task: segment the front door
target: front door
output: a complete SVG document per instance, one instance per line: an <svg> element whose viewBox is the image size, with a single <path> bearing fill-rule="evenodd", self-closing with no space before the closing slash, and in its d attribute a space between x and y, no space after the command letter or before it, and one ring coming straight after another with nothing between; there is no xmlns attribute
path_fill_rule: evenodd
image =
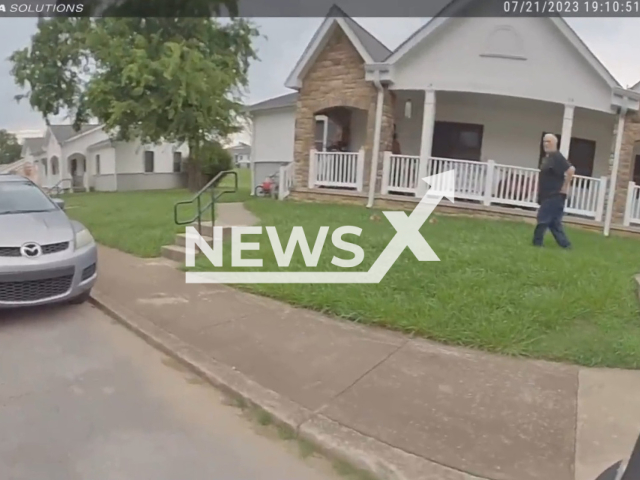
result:
<svg viewBox="0 0 640 480"><path fill-rule="evenodd" d="M76 160L75 158L71 160L70 167L70 174L71 172L72 182L74 187L79 187L83 186L83 180L82 175L79 171L77 158Z"/></svg>

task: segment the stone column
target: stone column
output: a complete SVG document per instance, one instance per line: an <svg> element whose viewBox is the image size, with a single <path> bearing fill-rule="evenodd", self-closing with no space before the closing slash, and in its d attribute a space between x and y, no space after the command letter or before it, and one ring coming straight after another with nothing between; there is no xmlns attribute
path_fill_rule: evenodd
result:
<svg viewBox="0 0 640 480"><path fill-rule="evenodd" d="M615 130L615 135L614 148L612 158L612 162L609 183L608 197L606 203L606 210L604 220L604 235L607 236L609 235L611 223L615 221L614 214L615 197L618 191L619 165L619 160L622 142L622 137L624 128L626 111L626 107L620 111L617 120L617 126Z"/></svg>
<svg viewBox="0 0 640 480"><path fill-rule="evenodd" d="M421 198L427 193L427 185L422 180L427 174L427 167L432 148L436 109L436 99L435 90L430 88L425 91L425 95L423 117L421 141L420 154L419 176L417 192L417 197Z"/></svg>
<svg viewBox="0 0 640 480"><path fill-rule="evenodd" d="M562 127L561 138L560 152L567 158L569 157L570 145L572 134L572 129L574 116L574 112L575 108L572 104L564 104L564 111Z"/></svg>
<svg viewBox="0 0 640 480"><path fill-rule="evenodd" d="M633 154L635 145L640 141L640 112L628 112L626 116L622 133L619 159L619 163L615 194L613 206L613 224L622 224L624 216L628 186L629 181L631 181L633 176L634 162Z"/></svg>

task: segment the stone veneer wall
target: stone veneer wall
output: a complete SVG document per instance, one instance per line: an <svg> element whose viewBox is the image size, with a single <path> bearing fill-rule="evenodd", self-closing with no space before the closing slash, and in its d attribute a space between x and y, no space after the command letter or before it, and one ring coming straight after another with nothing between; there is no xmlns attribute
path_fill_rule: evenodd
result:
<svg viewBox="0 0 640 480"><path fill-rule="evenodd" d="M613 213L613 219L612 223L621 224L623 220L626 203L628 184L632 179L633 175L634 162L633 153L635 144L640 141L640 112L631 112L626 115L619 161L619 166L614 204Z"/></svg>
<svg viewBox="0 0 640 480"><path fill-rule="evenodd" d="M319 111L334 107L350 107L367 111L367 135L364 148L365 152L364 187L368 190L374 132L377 91L374 85L365 80L364 61L341 28L337 25L327 44L303 79L297 103L295 129L294 155L296 182L298 186L308 186L309 152L313 147L315 132L315 116ZM390 146L393 124L393 93L386 91L385 96L380 147L381 152ZM382 153L378 163L382 164ZM378 178L382 168L379 166Z"/></svg>

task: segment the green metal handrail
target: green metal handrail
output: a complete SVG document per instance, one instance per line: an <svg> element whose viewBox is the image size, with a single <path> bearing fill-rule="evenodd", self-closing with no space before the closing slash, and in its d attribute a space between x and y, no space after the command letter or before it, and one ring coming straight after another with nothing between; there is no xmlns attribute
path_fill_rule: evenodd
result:
<svg viewBox="0 0 640 480"><path fill-rule="evenodd" d="M232 170L227 170L219 173L203 187L189 200L180 201L175 203L174 208L174 221L176 225L189 225L197 222L198 228L198 232L201 233L202 216L207 210L211 209L211 217L212 225L215 226L215 204L221 196L230 193L236 193L238 189L238 175L236 171ZM186 221L180 221L178 217L178 210L181 205L193 205L195 201L197 211L194 217ZM234 175L234 183L233 190L224 190L216 193L215 189L220 181L228 175ZM202 206L202 197L208 193L210 194L210 200L206 205Z"/></svg>
<svg viewBox="0 0 640 480"><path fill-rule="evenodd" d="M47 189L47 193L48 193L50 197L54 191L55 190L59 195L61 189L60 185L64 182L69 181L67 182L72 182L72 179L66 178L64 178L60 180L52 187Z"/></svg>

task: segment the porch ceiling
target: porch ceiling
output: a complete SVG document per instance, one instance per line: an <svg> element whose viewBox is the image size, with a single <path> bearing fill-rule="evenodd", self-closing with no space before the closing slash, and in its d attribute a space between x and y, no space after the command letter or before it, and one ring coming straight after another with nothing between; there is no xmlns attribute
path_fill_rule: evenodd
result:
<svg viewBox="0 0 640 480"><path fill-rule="evenodd" d="M445 103L449 105L472 106L481 109L493 110L494 109L520 109L531 112L548 112L552 111L561 116L563 113L564 105L558 103L505 95L501 95L481 93L448 91L439 89L436 93L436 103ZM392 90L396 94L398 102L405 102L408 100L415 102L424 102L424 91L416 90ZM596 116L605 121L609 121L615 116L613 112L609 113L598 111L576 106L576 112L586 113L590 116Z"/></svg>

